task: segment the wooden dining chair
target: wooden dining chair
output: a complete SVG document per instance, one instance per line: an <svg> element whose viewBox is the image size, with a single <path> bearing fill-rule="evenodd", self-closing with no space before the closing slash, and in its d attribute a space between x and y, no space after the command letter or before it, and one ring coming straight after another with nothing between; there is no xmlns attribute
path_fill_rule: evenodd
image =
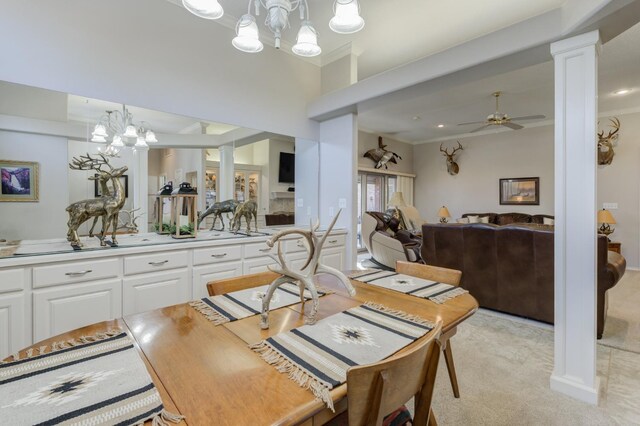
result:
<svg viewBox="0 0 640 426"><path fill-rule="evenodd" d="M237 277L207 282L207 289L210 296L219 295L254 287L270 284L272 281L281 276L275 272L268 271L259 273L244 275Z"/></svg>
<svg viewBox="0 0 640 426"><path fill-rule="evenodd" d="M409 412L403 405L413 397L415 398L415 413L412 424L418 426L433 425L437 424L431 410L431 405L440 352L438 341L443 323L439 322L434 329L406 349L380 362L351 368L347 372L347 411L339 415L327 424L331 426L345 425L354 426L378 426L390 424L404 424L404 420L411 420L410 417L402 419L402 423L392 422L391 417L399 412Z"/></svg>
<svg viewBox="0 0 640 426"><path fill-rule="evenodd" d="M428 265L401 261L397 261L396 270L397 273L457 286L460 284L462 272L458 270L450 269ZM460 398L459 388L454 363L450 339L458 332L456 327L444 332L440 338L442 348L453 392L455 398Z"/></svg>

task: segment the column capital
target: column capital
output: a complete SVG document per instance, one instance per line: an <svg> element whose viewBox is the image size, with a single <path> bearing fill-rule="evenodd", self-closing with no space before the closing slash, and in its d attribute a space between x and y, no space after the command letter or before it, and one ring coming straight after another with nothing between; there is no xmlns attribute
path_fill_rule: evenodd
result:
<svg viewBox="0 0 640 426"><path fill-rule="evenodd" d="M232 145L222 145L218 147L219 151L222 152L231 150L232 151L234 150L234 146Z"/></svg>
<svg viewBox="0 0 640 426"><path fill-rule="evenodd" d="M561 54L591 46L596 46L596 49L599 51L601 45L600 42L600 37L599 30L596 30L552 43L550 47L551 53L554 57Z"/></svg>

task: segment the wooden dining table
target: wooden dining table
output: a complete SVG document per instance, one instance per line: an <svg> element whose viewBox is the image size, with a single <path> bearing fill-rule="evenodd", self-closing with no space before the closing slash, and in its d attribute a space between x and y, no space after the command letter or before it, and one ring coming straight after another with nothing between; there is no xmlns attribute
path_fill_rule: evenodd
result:
<svg viewBox="0 0 640 426"><path fill-rule="evenodd" d="M81 328L38 343L34 347L118 328L128 333L134 339L136 348L146 365L167 410L186 416L181 424L196 425L319 425L335 415L309 391L304 389L261 359L248 346L276 334L304 325L304 313L311 304L298 304L270 311L270 329L261 331L258 315L216 326L188 304L179 304ZM433 322L443 321L443 335L452 335L457 326L477 310L479 303L469 294L461 295L442 304L352 280L357 293L352 298L334 277L320 276L319 284L336 292L320 298L318 320L370 301L417 315ZM346 408L346 385L341 385L331 391L337 413Z"/></svg>

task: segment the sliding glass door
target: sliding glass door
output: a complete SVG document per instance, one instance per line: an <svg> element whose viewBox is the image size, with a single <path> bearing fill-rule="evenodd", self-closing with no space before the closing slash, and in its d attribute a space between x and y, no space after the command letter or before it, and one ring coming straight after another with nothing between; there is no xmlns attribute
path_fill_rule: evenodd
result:
<svg viewBox="0 0 640 426"><path fill-rule="evenodd" d="M365 247L362 240L361 231L362 217L365 211L369 211L384 212L387 207L388 201L392 195L396 190L397 184L397 177L373 173L360 172L358 175L358 182L357 186L358 196L358 218L357 245L358 249L364 249Z"/></svg>

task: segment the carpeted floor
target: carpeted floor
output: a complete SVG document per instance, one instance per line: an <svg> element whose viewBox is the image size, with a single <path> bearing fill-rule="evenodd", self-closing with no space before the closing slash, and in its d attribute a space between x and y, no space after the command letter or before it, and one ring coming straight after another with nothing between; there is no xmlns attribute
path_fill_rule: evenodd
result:
<svg viewBox="0 0 640 426"><path fill-rule="evenodd" d="M608 301L608 309L603 336L598 343L605 346L631 351L636 353L640 353L640 271L626 271L625 275L621 279L618 284L607 292Z"/></svg>

